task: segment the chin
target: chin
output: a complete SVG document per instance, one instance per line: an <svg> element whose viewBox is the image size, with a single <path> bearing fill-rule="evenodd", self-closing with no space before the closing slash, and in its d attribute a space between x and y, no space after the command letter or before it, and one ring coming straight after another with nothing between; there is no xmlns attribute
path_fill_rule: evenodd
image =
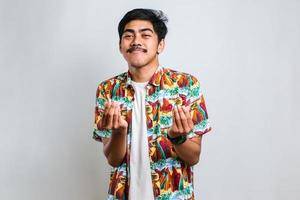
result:
<svg viewBox="0 0 300 200"><path fill-rule="evenodd" d="M130 63L130 66L135 68L139 68L145 66L146 64L147 63L142 63L132 62L134 63Z"/></svg>

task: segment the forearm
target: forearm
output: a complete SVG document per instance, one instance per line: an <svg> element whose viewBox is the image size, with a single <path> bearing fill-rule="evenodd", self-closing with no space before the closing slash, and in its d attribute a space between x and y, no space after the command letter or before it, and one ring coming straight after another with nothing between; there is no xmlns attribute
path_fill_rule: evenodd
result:
<svg viewBox="0 0 300 200"><path fill-rule="evenodd" d="M201 143L199 144L195 142L191 139L187 139L185 142L179 145L174 145L175 150L180 159L184 161L186 163L191 166L196 164L198 163L201 151Z"/></svg>
<svg viewBox="0 0 300 200"><path fill-rule="evenodd" d="M109 164L114 167L115 167L119 166L122 162L126 154L126 148L127 138L127 134L123 132L114 132L113 130L111 138L108 141L104 146L104 153L107 159Z"/></svg>

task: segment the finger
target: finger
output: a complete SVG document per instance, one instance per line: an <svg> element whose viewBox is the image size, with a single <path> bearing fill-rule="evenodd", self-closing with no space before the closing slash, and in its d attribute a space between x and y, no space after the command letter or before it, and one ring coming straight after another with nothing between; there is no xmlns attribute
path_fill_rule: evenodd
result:
<svg viewBox="0 0 300 200"><path fill-rule="evenodd" d="M190 128L188 124L187 120L184 110L185 109L181 106L179 106L178 110L182 126L185 133L188 133L190 130Z"/></svg>
<svg viewBox="0 0 300 200"><path fill-rule="evenodd" d="M118 103L118 122L119 122L122 116L121 108L121 104ZM120 126L120 123L119 124Z"/></svg>
<svg viewBox="0 0 300 200"><path fill-rule="evenodd" d="M119 121L118 116L119 118L119 108L117 104L116 105L116 106L114 110L113 119L113 128L116 129L117 129L119 125Z"/></svg>
<svg viewBox="0 0 300 200"><path fill-rule="evenodd" d="M121 112L121 107L117 107L119 108L118 111L118 122L120 125L122 117Z"/></svg>
<svg viewBox="0 0 300 200"><path fill-rule="evenodd" d="M189 110L190 106L186 107L185 105L183 108L183 112L184 111L187 121L188 125L191 131L191 129L192 129L194 124L193 123L192 118L190 112L190 108Z"/></svg>
<svg viewBox="0 0 300 200"><path fill-rule="evenodd" d="M181 123L179 112L179 109L177 105L174 110L175 114L174 112L175 116L175 122L177 126L179 132L182 133L183 131L183 127Z"/></svg>
<svg viewBox="0 0 300 200"><path fill-rule="evenodd" d="M102 124L101 122L102 126L102 127L106 127L107 121L107 117L109 109L111 105L111 104L110 100L109 102L106 102L104 108L104 112L102 118Z"/></svg>
<svg viewBox="0 0 300 200"><path fill-rule="evenodd" d="M110 100L109 102L106 102L104 106L104 109L107 115L107 110L110 108L111 104Z"/></svg>
<svg viewBox="0 0 300 200"><path fill-rule="evenodd" d="M176 115L175 111L176 107L172 110L172 120L173 122L172 127L173 125L174 129L178 130L178 128L176 122L175 115Z"/></svg>
<svg viewBox="0 0 300 200"><path fill-rule="evenodd" d="M112 128L113 120L113 116L115 107L115 103L113 102L112 102L110 107L108 111L107 118L107 124L106 124L108 129L111 129Z"/></svg>
<svg viewBox="0 0 300 200"><path fill-rule="evenodd" d="M189 105L186 105L185 107L188 112L190 112L191 107L190 103Z"/></svg>

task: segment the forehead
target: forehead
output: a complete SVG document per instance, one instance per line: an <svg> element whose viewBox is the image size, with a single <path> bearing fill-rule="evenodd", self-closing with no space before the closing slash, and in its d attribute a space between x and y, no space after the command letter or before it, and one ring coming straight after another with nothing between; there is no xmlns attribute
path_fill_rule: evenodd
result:
<svg viewBox="0 0 300 200"><path fill-rule="evenodd" d="M131 29L135 31L139 31L139 30L147 28L147 29L151 29L154 33L154 29L153 26L151 22L146 20L133 20L129 22L125 25L124 30L125 31L127 29Z"/></svg>

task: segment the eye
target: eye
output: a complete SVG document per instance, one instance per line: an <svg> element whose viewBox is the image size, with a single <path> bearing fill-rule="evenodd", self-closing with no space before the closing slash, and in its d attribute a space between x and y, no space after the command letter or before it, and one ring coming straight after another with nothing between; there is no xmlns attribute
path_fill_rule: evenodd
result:
<svg viewBox="0 0 300 200"><path fill-rule="evenodd" d="M141 35L146 38L148 38L152 36L148 34L147 34L145 34Z"/></svg>
<svg viewBox="0 0 300 200"><path fill-rule="evenodd" d="M131 38L132 37L134 36L132 35L124 35L123 37L127 39Z"/></svg>

